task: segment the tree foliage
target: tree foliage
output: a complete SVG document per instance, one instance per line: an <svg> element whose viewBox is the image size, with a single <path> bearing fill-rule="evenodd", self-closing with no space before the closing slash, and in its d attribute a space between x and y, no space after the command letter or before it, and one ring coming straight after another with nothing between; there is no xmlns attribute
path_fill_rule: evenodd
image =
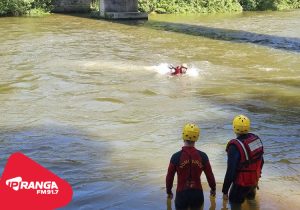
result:
<svg viewBox="0 0 300 210"><path fill-rule="evenodd" d="M32 4L32 8L38 8L46 10L44 11L49 11L53 8L52 1L53 0L33 0Z"/></svg>
<svg viewBox="0 0 300 210"><path fill-rule="evenodd" d="M169 13L204 13L227 12L241 11L243 10L247 11L252 10L279 10L296 8L300 8L300 0L139 0L139 7L141 11L146 12Z"/></svg>
<svg viewBox="0 0 300 210"><path fill-rule="evenodd" d="M152 12L152 11L160 13L207 13L231 11L241 11L242 9L238 1L239 0L140 0L139 2L139 6L142 11L148 12Z"/></svg>
<svg viewBox="0 0 300 210"><path fill-rule="evenodd" d="M244 10L282 10L287 9L300 8L300 0L239 0L239 1L242 6Z"/></svg>
<svg viewBox="0 0 300 210"><path fill-rule="evenodd" d="M209 13L232 12L240 11L245 10L245 11L264 10L280 10L296 8L300 8L300 0L139 0L139 7L140 11L146 12L169 13ZM0 16L11 15L17 16L27 14L34 10L39 10L45 12L51 11L52 7L52 0L0 0ZM99 0L92 0L92 5L96 11L99 9Z"/></svg>
<svg viewBox="0 0 300 210"><path fill-rule="evenodd" d="M31 7L32 0L0 0L0 15L12 15L16 16L25 14Z"/></svg>
<svg viewBox="0 0 300 210"><path fill-rule="evenodd" d="M17 16L26 14L30 12L30 10L35 9L41 9L46 12L50 11L52 7L51 2L53 0L0 0L0 16L4 16L9 15Z"/></svg>

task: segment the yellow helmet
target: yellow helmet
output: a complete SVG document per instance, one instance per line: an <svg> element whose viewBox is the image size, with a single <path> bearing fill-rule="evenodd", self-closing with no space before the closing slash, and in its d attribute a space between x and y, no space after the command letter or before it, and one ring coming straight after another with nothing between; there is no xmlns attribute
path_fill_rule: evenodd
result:
<svg viewBox="0 0 300 210"><path fill-rule="evenodd" d="M236 134L247 134L250 130L250 119L247 117L243 115L237 115L233 120L233 129Z"/></svg>
<svg viewBox="0 0 300 210"><path fill-rule="evenodd" d="M188 140L190 141L194 141L194 142L198 140L200 132L200 130L198 126L194 124L188 123L190 124L186 124L183 129L182 136L182 137L184 141Z"/></svg>

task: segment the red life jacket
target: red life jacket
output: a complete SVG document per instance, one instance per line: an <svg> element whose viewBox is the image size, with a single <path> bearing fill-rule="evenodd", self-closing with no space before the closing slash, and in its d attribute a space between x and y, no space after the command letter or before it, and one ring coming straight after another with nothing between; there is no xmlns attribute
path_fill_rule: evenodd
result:
<svg viewBox="0 0 300 210"><path fill-rule="evenodd" d="M178 66L174 68L176 70L170 74L173 75L183 74L182 67L180 66Z"/></svg>
<svg viewBox="0 0 300 210"><path fill-rule="evenodd" d="M262 162L262 158L264 151L263 145L262 142L259 137L251 133L249 133L247 137L247 138L242 141L237 139L234 139L230 140L228 144L227 143L226 151L228 151L229 146L233 144L234 145L238 148L240 155L240 160L237 172L237 175L235 180L234 183L240 186L257 186L259 178L260 178L261 174Z"/></svg>

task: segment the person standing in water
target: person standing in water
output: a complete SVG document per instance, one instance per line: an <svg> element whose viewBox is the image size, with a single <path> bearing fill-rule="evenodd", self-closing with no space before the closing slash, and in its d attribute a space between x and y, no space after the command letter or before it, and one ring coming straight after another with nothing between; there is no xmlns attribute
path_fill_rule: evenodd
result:
<svg viewBox="0 0 300 210"><path fill-rule="evenodd" d="M176 67L175 67L171 65L168 67L171 69L171 73L170 73L172 76L177 75L185 74L188 68L187 64L184 63L180 65Z"/></svg>
<svg viewBox="0 0 300 210"><path fill-rule="evenodd" d="M166 179L166 192L169 199L173 198L172 190L175 173L177 173L177 188L176 193L175 204L176 210L185 210L189 208L193 210L201 208L204 201L204 197L200 177L203 171L205 174L211 190L210 192L211 196L215 196L216 190L216 184L215 180L208 157L205 153L195 148L195 143L199 137L200 130L198 126L194 124L186 124L183 129L182 137L184 141L184 145L180 151L172 155L169 165L167 174Z"/></svg>
<svg viewBox="0 0 300 210"><path fill-rule="evenodd" d="M263 158L264 148L261 140L256 134L249 133L250 129L250 122L249 118L243 115L239 115L234 118L233 123L233 130L237 137L229 141L227 145L226 150L228 158L226 175L225 176L222 190L224 199L228 200L228 190L229 192L229 201L232 203L239 204L243 203L245 199L254 199L256 192L256 188L258 188L258 183L261 173L264 161Z"/></svg>

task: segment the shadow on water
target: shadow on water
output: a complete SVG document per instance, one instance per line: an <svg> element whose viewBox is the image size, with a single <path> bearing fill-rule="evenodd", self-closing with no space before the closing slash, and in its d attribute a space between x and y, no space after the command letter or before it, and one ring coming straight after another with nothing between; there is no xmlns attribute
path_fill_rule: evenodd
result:
<svg viewBox="0 0 300 210"><path fill-rule="evenodd" d="M107 167L110 165L112 148L107 142L102 142L96 139L92 139L85 133L76 129L65 126L60 126L46 125L38 127L24 127L19 129L1 128L0 133L0 173L2 174L4 167L9 156L13 153L19 151L23 153L67 181L72 185L74 194L72 202L66 207L69 209L77 209L80 207L85 208L88 206L97 206L105 208L106 203L100 200L106 195L109 195L113 185L109 180L110 172Z"/></svg>
<svg viewBox="0 0 300 210"><path fill-rule="evenodd" d="M130 168L125 160L120 161L116 161L115 153L118 148L110 141L106 141L98 136L94 136L82 130L73 127L61 125L46 124L35 127L25 126L20 128L0 127L0 174L2 174L7 160L12 153L20 151L57 175L70 183L73 189L73 198L71 203L60 209L145 209L165 209L161 195L164 194L164 190L156 185L146 184L137 180L137 175L134 169Z"/></svg>
<svg viewBox="0 0 300 210"><path fill-rule="evenodd" d="M141 26L158 30L164 31L168 31L190 35L195 36L201 36L207 38L238 43L249 43L263 46L271 48L300 53L300 38L288 37L284 37L273 35L262 34L240 30L217 28L205 26L182 23L167 22L151 20L145 21L139 20L141 21L110 21L114 23L119 23L128 25Z"/></svg>
<svg viewBox="0 0 300 210"><path fill-rule="evenodd" d="M168 31L190 35L195 36L199 36L211 39L218 40L233 42L238 43L249 43L263 46L275 49L283 50L293 52L300 53L300 38L294 37L285 37L273 35L263 34L241 30L228 29L211 27L191 24L160 21L154 20L109 20L101 19L100 20L113 23L129 25L131 26L144 27L162 31ZM73 16L82 18L93 19L99 19L88 15L84 14L71 13L66 15Z"/></svg>

